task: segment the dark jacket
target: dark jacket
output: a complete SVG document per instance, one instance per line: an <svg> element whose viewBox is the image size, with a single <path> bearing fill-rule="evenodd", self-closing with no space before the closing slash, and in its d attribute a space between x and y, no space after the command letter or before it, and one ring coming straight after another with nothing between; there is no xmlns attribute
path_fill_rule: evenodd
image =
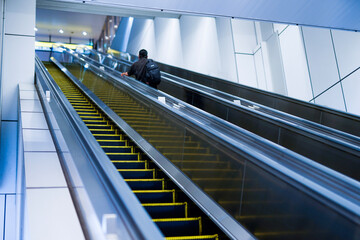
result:
<svg viewBox="0 0 360 240"><path fill-rule="evenodd" d="M146 68L145 66L147 62L147 58L141 58L136 62L132 64L128 73L129 76L134 75L136 79L144 83L146 83L146 78L145 76L146 72Z"/></svg>

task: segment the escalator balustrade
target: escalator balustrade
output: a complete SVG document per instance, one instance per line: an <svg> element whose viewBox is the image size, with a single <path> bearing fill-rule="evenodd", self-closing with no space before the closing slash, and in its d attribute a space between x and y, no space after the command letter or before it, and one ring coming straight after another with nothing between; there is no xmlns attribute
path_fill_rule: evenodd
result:
<svg viewBox="0 0 360 240"><path fill-rule="evenodd" d="M125 134L116 126L72 83L56 67L46 64L47 68L62 91L98 142L111 161L115 166L154 221L166 237L166 239L172 240L189 239L187 240L203 239L218 240L219 236L218 229L208 220L204 214L199 214L195 207L165 175L160 169L155 166ZM141 120L135 115L130 117L126 120L138 121L141 125ZM135 111L135 107L124 111ZM205 226L204 221L209 225ZM171 129L168 134L172 134Z"/></svg>
<svg viewBox="0 0 360 240"><path fill-rule="evenodd" d="M224 152L210 140L206 142L187 128L181 128L180 120L169 119L166 113L158 111L149 103L116 86L112 83L77 64L66 64L67 69L108 106L135 130L181 170L194 182L259 239L335 239L339 236L343 236L344 232L337 231L341 235L334 235L328 224L340 216L328 212L325 206L307 196L270 173L262 169L250 162L240 158L230 152ZM211 239L217 238L216 233L209 231L208 223L214 225L209 219L203 216L200 212L151 160L147 158L137 147L98 110L94 106L88 99L84 98L84 102L76 102L75 106L91 111L95 114L89 118L90 114L82 116L86 124L93 124L89 128L93 133L102 147L157 224L167 237L175 237L175 234L196 233L198 237L200 232L206 234L206 238ZM71 93L78 92L77 95L71 94L67 97L84 97L74 85ZM350 230L344 235L353 236L352 228L344 222L343 228ZM131 148L128 158L120 146ZM62 74L61 70L49 69L53 76L56 71L58 75ZM194 239L194 237L177 236L173 239ZM179 230L180 225L190 227L191 230ZM99 131L100 124L106 131Z"/></svg>

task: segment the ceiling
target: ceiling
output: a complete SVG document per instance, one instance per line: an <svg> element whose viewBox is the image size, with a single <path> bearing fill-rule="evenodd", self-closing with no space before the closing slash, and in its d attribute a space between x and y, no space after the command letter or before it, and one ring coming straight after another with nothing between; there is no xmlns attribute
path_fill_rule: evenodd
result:
<svg viewBox="0 0 360 240"><path fill-rule="evenodd" d="M301 25L306 26L313 26L346 30L360 31L360 0L313 0L309 1L289 0L210 0L174 0L170 1L160 0L36 0L37 7L52 9L67 9L74 12L84 12L102 14L106 14L114 16L127 16L178 17L181 15L195 15L216 16L231 17L243 19Z"/></svg>
<svg viewBox="0 0 360 240"><path fill-rule="evenodd" d="M56 38L68 38L70 37L74 39L95 39L95 41L99 38L105 21L106 15L100 15L84 13L78 13L45 9L36 8L36 28L38 29L35 36L50 36ZM85 37L82 32L86 32L87 34ZM58 32L62 28L63 33Z"/></svg>

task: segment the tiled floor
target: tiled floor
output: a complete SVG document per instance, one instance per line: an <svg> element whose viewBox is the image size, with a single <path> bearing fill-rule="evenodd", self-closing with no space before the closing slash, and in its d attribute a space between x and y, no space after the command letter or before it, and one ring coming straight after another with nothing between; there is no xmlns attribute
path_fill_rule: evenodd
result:
<svg viewBox="0 0 360 240"><path fill-rule="evenodd" d="M33 85L20 85L20 103L23 132L26 187L26 193L27 225L30 239L45 240L51 239L53 240L62 239L73 240L84 239L83 233L70 195L53 141L49 130L35 89Z"/></svg>

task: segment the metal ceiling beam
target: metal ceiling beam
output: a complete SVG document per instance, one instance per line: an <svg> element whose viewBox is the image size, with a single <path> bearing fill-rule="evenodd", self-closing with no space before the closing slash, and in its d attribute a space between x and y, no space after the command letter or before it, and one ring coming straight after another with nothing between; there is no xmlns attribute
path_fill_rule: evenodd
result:
<svg viewBox="0 0 360 240"><path fill-rule="evenodd" d="M210 0L176 0L172 1L156 0L87 0L83 1L75 0L37 0L37 7L78 12L101 14L120 16L145 17L178 17L185 14L211 16L219 16L280 23L338 29L356 31L360 31L360 0L314 0L310 1L288 0Z"/></svg>

